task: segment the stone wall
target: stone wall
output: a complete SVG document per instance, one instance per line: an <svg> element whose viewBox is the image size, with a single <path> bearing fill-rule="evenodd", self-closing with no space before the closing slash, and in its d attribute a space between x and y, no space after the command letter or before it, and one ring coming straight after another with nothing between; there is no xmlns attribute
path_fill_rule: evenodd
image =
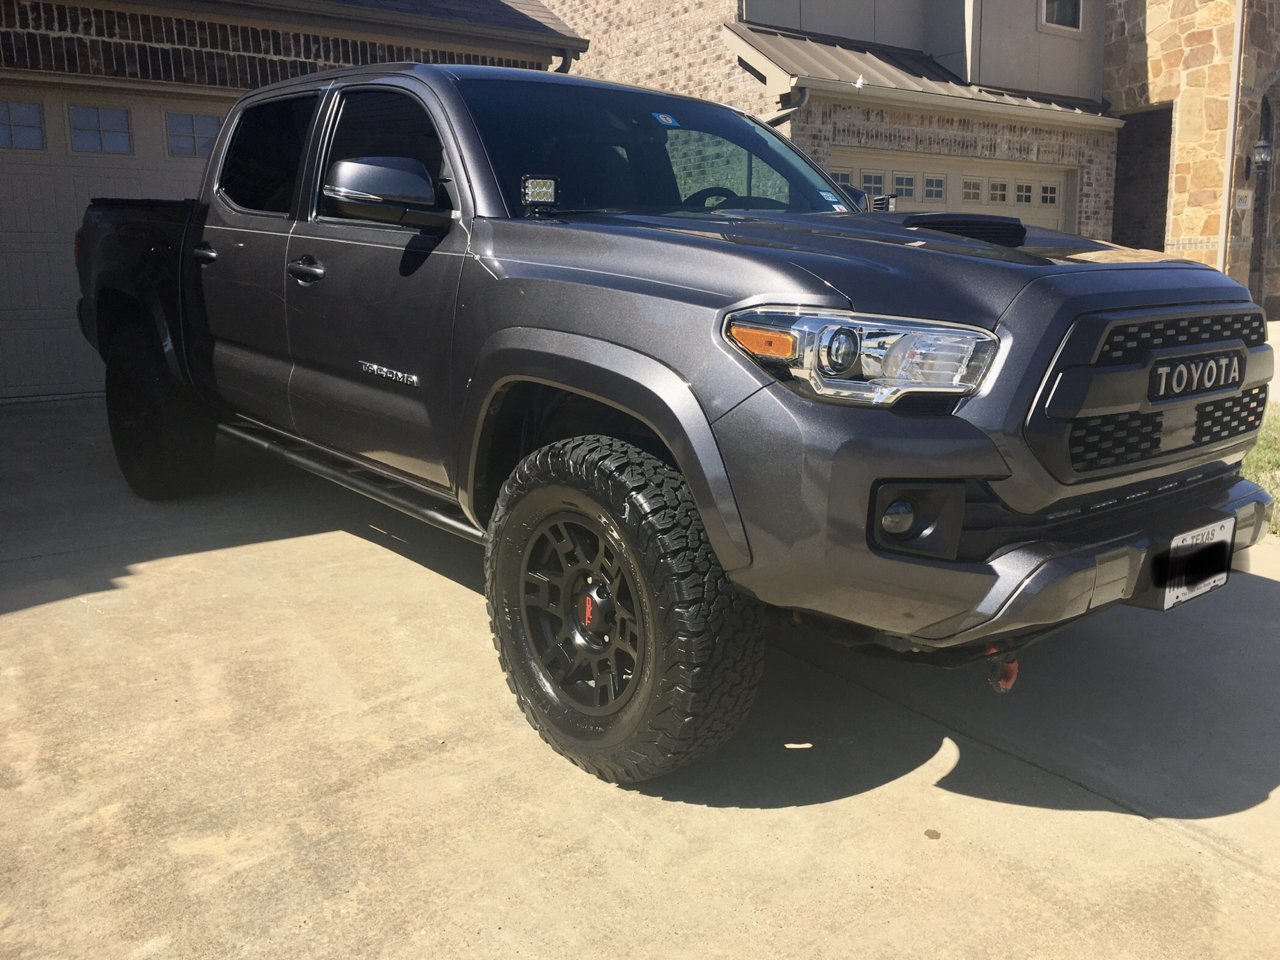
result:
<svg viewBox="0 0 1280 960"><path fill-rule="evenodd" d="M172 82L236 89L246 89L332 67L387 62L484 63L544 70L549 62L510 58L500 52L433 44L429 47L381 41L372 33L369 39L281 29L264 24L249 25L211 17L164 16L116 9L16 0L0 0L0 67L91 77Z"/></svg>
<svg viewBox="0 0 1280 960"><path fill-rule="evenodd" d="M1238 115L1239 135L1234 176L1234 190L1251 192L1253 204L1263 204L1262 187L1254 169L1246 179L1246 158L1251 156L1254 144L1261 138L1269 139L1280 157L1276 120L1280 117L1280 0L1251 0L1245 26ZM1231 260L1231 274L1243 279L1248 276L1255 244L1260 244L1263 269L1261 278L1255 278L1255 294L1262 298L1273 320L1280 316L1280 197L1275 189L1280 173L1274 160L1266 182L1268 221L1262 230L1255 230L1252 211L1233 210ZM1261 124L1261 105L1265 96L1273 112L1272 129L1263 131Z"/></svg>
<svg viewBox="0 0 1280 960"><path fill-rule="evenodd" d="M1234 51L1235 0L1107 0L1104 58L1104 93L1115 113L1122 115L1158 104L1174 104L1166 251L1216 265L1218 257Z"/></svg>
<svg viewBox="0 0 1280 960"><path fill-rule="evenodd" d="M722 38L723 24L737 19L738 0L683 0L679 4L659 3L649 0L543 0L545 6L569 25L577 35L589 38L590 47L571 72L599 79L679 93L725 103L760 116L779 109L775 98L767 96L763 83L741 68Z"/></svg>
<svg viewBox="0 0 1280 960"><path fill-rule="evenodd" d="M1079 168L1076 232L1095 238L1111 238L1116 140L1115 131L944 114L885 106L847 104L814 96L809 104L792 117L790 135L798 146L824 167L829 163L832 147L845 146L1014 162L1044 163Z"/></svg>

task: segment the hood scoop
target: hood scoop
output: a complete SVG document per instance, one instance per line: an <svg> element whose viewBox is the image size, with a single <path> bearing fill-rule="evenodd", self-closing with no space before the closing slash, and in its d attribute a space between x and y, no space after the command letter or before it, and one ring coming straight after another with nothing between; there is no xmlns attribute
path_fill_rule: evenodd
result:
<svg viewBox="0 0 1280 960"><path fill-rule="evenodd" d="M903 227L925 229L946 233L996 245L1013 248L1022 247L1026 238L1026 228L1018 218L989 215L977 215L938 213L920 213L907 215L902 222Z"/></svg>

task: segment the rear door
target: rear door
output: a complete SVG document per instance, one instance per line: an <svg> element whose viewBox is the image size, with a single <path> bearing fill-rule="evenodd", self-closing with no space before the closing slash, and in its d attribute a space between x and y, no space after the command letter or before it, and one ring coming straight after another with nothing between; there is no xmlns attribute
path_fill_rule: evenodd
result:
<svg viewBox="0 0 1280 960"><path fill-rule="evenodd" d="M343 88L333 102L308 189L308 208L298 220L288 246L287 261L323 271L322 278L290 277L286 281L287 324L294 366L290 395L296 428L302 436L395 468L446 488L451 484L445 454L451 439L444 416L449 395L452 328L456 293L468 237L461 221L444 231L378 223L344 216L321 194L326 172L338 161L362 158L405 158L422 161L437 186L437 205L457 210L461 193L450 187L459 160L440 135L442 116L429 110L424 89L412 81L390 79Z"/></svg>
<svg viewBox="0 0 1280 960"><path fill-rule="evenodd" d="M285 316L285 259L306 149L321 93L314 91L251 102L237 116L219 168L209 174L204 203L199 207L185 246L184 303L192 338L188 353L196 380L237 411L290 430L293 426L287 394L291 363Z"/></svg>

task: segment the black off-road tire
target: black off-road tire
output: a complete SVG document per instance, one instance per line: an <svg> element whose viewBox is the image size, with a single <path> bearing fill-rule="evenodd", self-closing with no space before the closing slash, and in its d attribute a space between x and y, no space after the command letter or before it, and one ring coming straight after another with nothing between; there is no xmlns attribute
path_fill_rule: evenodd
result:
<svg viewBox="0 0 1280 960"><path fill-rule="evenodd" d="M166 500L194 494L208 485L214 463L216 434L214 421L200 407L188 389L170 374L154 337L146 329L133 325L116 332L106 350L106 401L109 429L118 465L131 490L147 500Z"/></svg>
<svg viewBox="0 0 1280 960"><path fill-rule="evenodd" d="M503 486L490 522L485 557L486 596L498 655L510 687L528 721L555 750L585 770L608 782L633 783L663 775L703 756L729 739L746 717L761 675L764 655L761 606L734 588L715 558L686 481L676 470L628 443L602 436L584 436L554 443L526 456Z"/></svg>

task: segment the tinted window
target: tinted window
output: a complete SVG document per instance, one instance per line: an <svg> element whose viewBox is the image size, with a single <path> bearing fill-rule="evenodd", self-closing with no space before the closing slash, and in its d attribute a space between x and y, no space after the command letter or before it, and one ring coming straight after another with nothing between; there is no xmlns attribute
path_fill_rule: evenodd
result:
<svg viewBox="0 0 1280 960"><path fill-rule="evenodd" d="M732 110L712 104L655 93L537 81L463 80L458 84L475 120L509 207L517 216L525 212L520 189L524 176L557 179L556 207L565 210L632 210L655 213L688 213L711 209L787 210L793 212L829 212L850 202L778 135Z"/></svg>
<svg viewBox="0 0 1280 960"><path fill-rule="evenodd" d="M422 162L434 183L439 183L443 156L442 146L433 123L423 107L408 95L393 92L364 90L351 92L343 98L338 122L325 164L326 171L336 162L360 158L385 157L404 158ZM322 215L337 215L326 208L327 200L322 195L320 211ZM437 202L447 207L447 196L443 190L438 190Z"/></svg>
<svg viewBox="0 0 1280 960"><path fill-rule="evenodd" d="M241 115L224 161L219 187L225 196L241 208L272 213L285 213L289 211L298 176L308 128L319 96L308 96L274 101L247 109Z"/></svg>

